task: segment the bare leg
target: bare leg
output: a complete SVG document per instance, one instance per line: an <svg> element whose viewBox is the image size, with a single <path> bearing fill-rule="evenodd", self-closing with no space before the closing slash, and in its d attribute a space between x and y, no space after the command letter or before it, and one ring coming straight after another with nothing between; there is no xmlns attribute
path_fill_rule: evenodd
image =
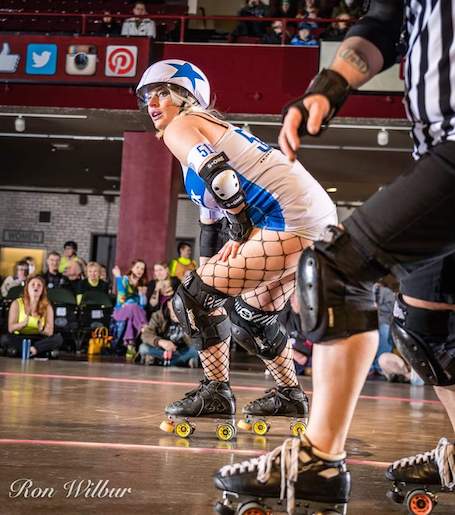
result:
<svg viewBox="0 0 455 515"><path fill-rule="evenodd" d="M434 389L439 399L443 405L448 415L452 425L454 431L455 433L455 386L443 387L435 386Z"/></svg>
<svg viewBox="0 0 455 515"><path fill-rule="evenodd" d="M343 451L347 435L359 396L376 353L378 343L377 332L373 331L352 336L345 340L336 340L331 343L313 345L313 393L311 414L307 432L307 436L316 448L330 454L337 454Z"/></svg>

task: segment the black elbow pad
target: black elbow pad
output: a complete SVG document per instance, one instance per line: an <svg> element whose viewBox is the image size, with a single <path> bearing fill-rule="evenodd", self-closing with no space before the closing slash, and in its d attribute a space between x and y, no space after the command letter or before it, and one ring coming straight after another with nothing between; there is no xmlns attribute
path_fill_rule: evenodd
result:
<svg viewBox="0 0 455 515"><path fill-rule="evenodd" d="M399 54L398 45L403 24L404 4L403 0L371 0L366 15L350 28L345 39L356 36L363 38L369 41L378 48L382 55L384 60L383 71L395 64Z"/></svg>
<svg viewBox="0 0 455 515"><path fill-rule="evenodd" d="M200 177L204 180L205 185L214 198L217 204L223 209L233 209L245 202L245 197L235 170L230 166L226 154L222 152L215 155L206 161L199 173Z"/></svg>

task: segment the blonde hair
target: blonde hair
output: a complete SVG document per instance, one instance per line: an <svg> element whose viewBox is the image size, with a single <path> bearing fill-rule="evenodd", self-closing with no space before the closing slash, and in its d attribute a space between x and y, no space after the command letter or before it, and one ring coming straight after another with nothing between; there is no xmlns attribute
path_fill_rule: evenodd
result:
<svg viewBox="0 0 455 515"><path fill-rule="evenodd" d="M215 103L215 99L213 99L209 106L206 108L200 105L196 99L191 93L183 94L184 88L171 84L163 84L169 91L172 102L175 106L180 106L180 111L178 116L183 116L194 113L199 114L205 114L219 119L223 119L223 115L215 109L213 107ZM158 139L162 138L165 130L158 129L156 135Z"/></svg>
<svg viewBox="0 0 455 515"><path fill-rule="evenodd" d="M86 266L86 271L89 268L97 268L99 272L101 268L101 267L99 263L95 261L89 261Z"/></svg>

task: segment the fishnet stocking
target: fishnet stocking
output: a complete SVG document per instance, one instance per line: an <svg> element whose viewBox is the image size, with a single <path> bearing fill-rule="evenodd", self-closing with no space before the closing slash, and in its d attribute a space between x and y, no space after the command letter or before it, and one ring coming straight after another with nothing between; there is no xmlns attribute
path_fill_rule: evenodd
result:
<svg viewBox="0 0 455 515"><path fill-rule="evenodd" d="M197 271L203 282L230 296L240 296L251 306L265 311L280 311L295 289L295 273L299 257L304 249L313 243L295 234L255 228L246 242L240 246L237 256L225 262L219 261L219 254L215 255ZM199 353L205 375L209 380L222 381L229 381L229 338L221 343ZM274 360L264 360L277 384L285 386L297 386L297 382L292 355L292 348L287 346Z"/></svg>
<svg viewBox="0 0 455 515"><path fill-rule="evenodd" d="M257 289L274 283L275 288L285 278L289 278L294 275L301 252L305 247L309 246L312 242L294 234L255 228L252 232L249 240L240 246L238 254L235 258L229 258L227 262L219 262L219 254L214 256L204 265L198 269L198 273L204 282L222 292L232 296L251 293L248 298L248 303L256 307L263 309L267 303L266 297L256 304L253 298L262 294L253 292ZM276 293L276 304L282 304L281 294ZM290 292L288 296L292 293L293 285L288 285ZM281 309L270 305L269 310ZM270 291L267 298L270 299Z"/></svg>
<svg viewBox="0 0 455 515"><path fill-rule="evenodd" d="M298 382L295 370L292 347L289 339L281 354L272 360L262 359L266 365L277 385L282 386L293 387L298 386Z"/></svg>
<svg viewBox="0 0 455 515"><path fill-rule="evenodd" d="M209 380L214 381L225 382L229 381L229 368L230 336L228 338L216 345L205 350L199 351L199 355L204 372L205 377Z"/></svg>

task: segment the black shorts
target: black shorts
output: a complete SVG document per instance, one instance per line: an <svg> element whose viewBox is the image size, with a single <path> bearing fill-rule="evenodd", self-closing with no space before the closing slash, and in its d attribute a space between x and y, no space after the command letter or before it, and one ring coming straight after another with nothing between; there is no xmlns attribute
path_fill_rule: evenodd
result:
<svg viewBox="0 0 455 515"><path fill-rule="evenodd" d="M438 145L413 165L409 171L396 179L393 183L381 189L359 208L343 224L355 242L367 256L374 257L400 279L422 267L441 267L441 259L455 252L455 142L445 142Z"/></svg>
<svg viewBox="0 0 455 515"><path fill-rule="evenodd" d="M442 302L450 304L455 304L455 254L452 254L429 265L419 268L403 279L400 283L400 292L411 297L433 302Z"/></svg>

